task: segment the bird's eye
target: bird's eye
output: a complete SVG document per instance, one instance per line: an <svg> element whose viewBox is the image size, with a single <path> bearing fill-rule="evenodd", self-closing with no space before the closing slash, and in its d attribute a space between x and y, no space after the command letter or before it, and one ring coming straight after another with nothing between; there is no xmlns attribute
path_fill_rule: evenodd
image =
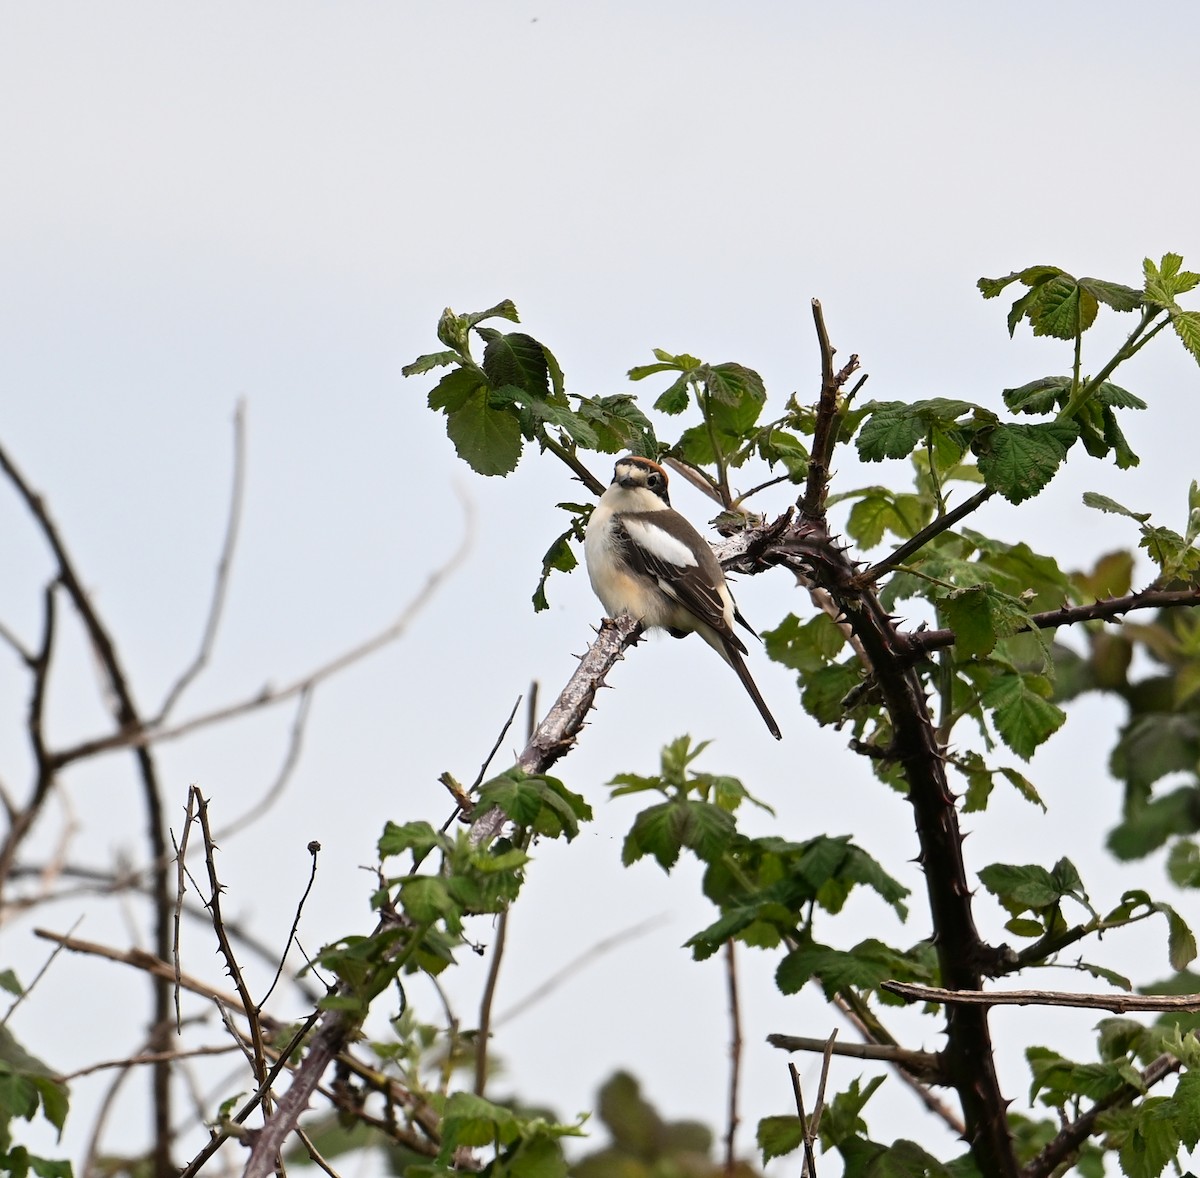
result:
<svg viewBox="0 0 1200 1178"><path fill-rule="evenodd" d="M655 488L659 487L662 483L662 476L655 472L653 472L648 475L647 482L648 486Z"/></svg>

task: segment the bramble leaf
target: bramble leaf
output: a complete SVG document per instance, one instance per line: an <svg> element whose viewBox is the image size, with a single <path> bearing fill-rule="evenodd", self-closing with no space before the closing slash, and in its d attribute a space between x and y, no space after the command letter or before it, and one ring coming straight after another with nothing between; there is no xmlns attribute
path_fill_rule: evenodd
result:
<svg viewBox="0 0 1200 1178"><path fill-rule="evenodd" d="M1068 421L1054 421L1034 425L1014 424L997 425L977 442L978 466L988 485L1012 503L1018 504L1038 494L1051 480L1079 435L1078 424Z"/></svg>

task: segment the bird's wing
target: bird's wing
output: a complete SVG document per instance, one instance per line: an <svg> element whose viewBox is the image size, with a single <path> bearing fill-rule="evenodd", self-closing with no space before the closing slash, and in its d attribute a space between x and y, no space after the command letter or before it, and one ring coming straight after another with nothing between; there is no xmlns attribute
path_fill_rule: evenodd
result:
<svg viewBox="0 0 1200 1178"><path fill-rule="evenodd" d="M732 631L726 611L731 600L720 568L707 545L683 518L675 512L624 513L616 520L623 558L632 570L651 578L666 595L674 599L688 612L744 652L745 647Z"/></svg>

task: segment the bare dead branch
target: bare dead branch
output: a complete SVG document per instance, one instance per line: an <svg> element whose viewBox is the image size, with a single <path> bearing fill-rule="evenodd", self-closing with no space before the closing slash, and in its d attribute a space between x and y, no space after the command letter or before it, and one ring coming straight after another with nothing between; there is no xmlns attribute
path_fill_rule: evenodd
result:
<svg viewBox="0 0 1200 1178"><path fill-rule="evenodd" d="M59 1082L66 1083L102 1071L118 1068L128 1068L161 1062L177 1062L194 1058L229 1054L241 1050L236 1043L225 1043L217 1045L210 1045L159 1053L144 1051L134 1056L97 1062L69 1073L59 1075L55 1077Z"/></svg>
<svg viewBox="0 0 1200 1178"><path fill-rule="evenodd" d="M812 299L812 312L821 354L821 386L805 491L798 504L803 517L812 520L824 519L825 500L830 473L829 464L837 438L838 400L842 387L859 366L858 355L852 355L846 365L839 371L834 371L833 360L836 351L830 341L819 300Z"/></svg>
<svg viewBox="0 0 1200 1178"><path fill-rule="evenodd" d="M822 1039L782 1034L767 1035L767 1042L774 1047L790 1052L801 1051L883 1062L900 1066L918 1076L923 1076L932 1082L945 1083L941 1072L940 1057L935 1053L912 1050L889 1044L836 1042L832 1039Z"/></svg>
<svg viewBox="0 0 1200 1178"><path fill-rule="evenodd" d="M213 591L198 651L192 661L181 673L168 691L156 716L151 722L152 726L161 725L190 685L207 665L212 653L223 612L242 513L245 466L245 402L239 399L235 409L233 423L234 429L232 481L229 508L224 537L215 575Z"/></svg>
<svg viewBox="0 0 1200 1178"><path fill-rule="evenodd" d="M93 738L57 752L53 759L54 766L59 767L96 754L124 747L142 747L177 739L207 727L260 710L311 691L318 685L394 642L404 635L414 618L428 603L442 583L457 567L465 556L470 544L471 530L466 528L457 549L446 562L431 573L420 590L393 622L367 639L281 687L266 686L253 695L198 715L178 724L155 727L143 724L107 737Z"/></svg>
<svg viewBox="0 0 1200 1178"><path fill-rule="evenodd" d="M475 1046L474 1092L478 1096L483 1096L487 1087L488 1073L489 1041L491 1033L492 1012L500 968L506 944L509 910L505 909L497 918L495 937L487 975L481 1000L479 1022Z"/></svg>
<svg viewBox="0 0 1200 1178"><path fill-rule="evenodd" d="M816 1166L812 1140L809 1130L809 1123L805 1108L799 1072L793 1062L789 1061L788 1066L797 1114L801 1123L803 1134L803 1140L804 1160L801 1172L802 1178L816 1178Z"/></svg>
<svg viewBox="0 0 1200 1178"><path fill-rule="evenodd" d="M317 858L321 848L320 841L312 840L306 846L311 857L310 874L305 888L297 904L296 910L283 951L279 957L278 967L271 983L259 1004L260 1009L264 1006L274 991L283 974L285 962L292 945L296 941L298 928L305 905L313 887L317 868Z"/></svg>
<svg viewBox="0 0 1200 1178"><path fill-rule="evenodd" d="M1100 994L1031 990L994 991L970 990L954 990L886 980L881 987L908 1000L959 1005L990 1007L1003 1005L1068 1007L1105 1010L1120 1014L1137 1011L1144 1012L1180 1011L1185 1012L1200 1012L1200 994L1184 995L1164 995Z"/></svg>
<svg viewBox="0 0 1200 1178"><path fill-rule="evenodd" d="M729 1005L730 1029L730 1071L727 1122L725 1141L725 1173L732 1176L735 1168L735 1139L740 1120L739 1113L739 1097L741 1064L743 1044L736 964L735 942L731 937L725 944L727 990Z"/></svg>
<svg viewBox="0 0 1200 1178"><path fill-rule="evenodd" d="M60 943L51 951L28 985L14 999L0 1020L0 1028L5 1027L16 1010L36 988L56 958L63 951L63 947ZM81 924L84 917L80 916L71 927L70 934Z"/></svg>
<svg viewBox="0 0 1200 1178"><path fill-rule="evenodd" d="M15 488L53 554L58 567L58 578L74 607L104 673L111 698L108 702L119 733L139 731L145 726L133 698L132 689L113 642L77 572L63 540L42 498L34 492L4 448L0 445L0 468ZM172 906L168 879L166 825L155 765L147 748L134 749L146 812L146 833L153 860L160 865L153 875L154 950L161 959L170 955ZM171 1157L171 1108L170 1064L153 1064L152 1097L154 1128L153 1171L157 1178L174 1178ZM154 981L151 1050L166 1050L170 1026L171 987L158 980ZM61 767L56 758L47 754L40 772ZM0 870L12 865L0 862Z"/></svg>

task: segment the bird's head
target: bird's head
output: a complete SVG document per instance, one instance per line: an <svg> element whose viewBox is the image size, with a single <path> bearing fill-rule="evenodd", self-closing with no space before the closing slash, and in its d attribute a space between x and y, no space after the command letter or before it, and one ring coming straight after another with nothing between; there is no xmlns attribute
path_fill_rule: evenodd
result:
<svg viewBox="0 0 1200 1178"><path fill-rule="evenodd" d="M618 460L615 466L613 480L608 492L621 497L623 510L655 510L670 506L668 492L668 477L664 468L651 460L643 457L631 455Z"/></svg>

